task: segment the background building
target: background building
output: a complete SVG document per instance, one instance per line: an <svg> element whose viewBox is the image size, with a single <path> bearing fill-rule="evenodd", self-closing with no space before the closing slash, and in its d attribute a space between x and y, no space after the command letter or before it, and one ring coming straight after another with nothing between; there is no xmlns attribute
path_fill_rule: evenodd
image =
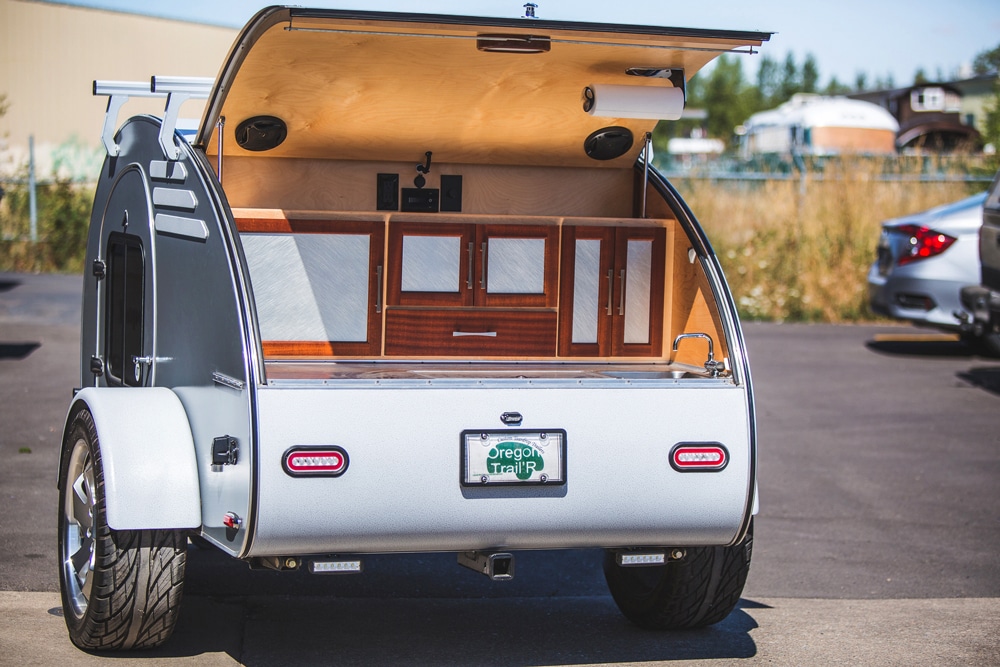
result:
<svg viewBox="0 0 1000 667"><path fill-rule="evenodd" d="M934 152L976 152L982 149L981 130L985 129L986 106L992 101L996 73L956 82L942 83L924 83L902 88L852 93L851 98L871 102L889 111L899 122L900 127L896 141L897 147L902 152L923 150Z"/></svg>
<svg viewBox="0 0 1000 667"><path fill-rule="evenodd" d="M93 79L143 81L154 75L214 77L238 33L233 29L66 5L18 0L0 0L0 96L6 96L7 111L0 119L0 178L13 176L27 164L29 137L34 139L36 173L43 179L57 167L64 176L88 178L97 172L103 155L99 137L108 98L92 96ZM135 113L163 113L163 100L131 100L121 111L119 123ZM184 105L181 116L200 118L205 101L193 100Z"/></svg>

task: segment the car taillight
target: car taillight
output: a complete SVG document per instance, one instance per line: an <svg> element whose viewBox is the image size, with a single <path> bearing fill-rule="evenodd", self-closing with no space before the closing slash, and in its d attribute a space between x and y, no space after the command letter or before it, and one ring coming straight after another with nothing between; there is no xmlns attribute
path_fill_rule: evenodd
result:
<svg viewBox="0 0 1000 667"><path fill-rule="evenodd" d="M941 254L955 242L956 238L923 226L913 225L904 225L896 228L897 232L909 236L909 247L898 257L897 264L901 266L923 259L929 258Z"/></svg>

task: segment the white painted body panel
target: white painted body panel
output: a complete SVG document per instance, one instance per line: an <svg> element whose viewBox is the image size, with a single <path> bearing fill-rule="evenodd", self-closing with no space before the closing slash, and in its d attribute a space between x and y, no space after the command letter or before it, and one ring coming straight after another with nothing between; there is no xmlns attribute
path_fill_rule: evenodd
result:
<svg viewBox="0 0 1000 667"><path fill-rule="evenodd" d="M748 397L745 388L724 380L702 380L652 388L624 382L621 388L552 385L511 381L509 385L475 388L440 385L350 388L269 387L259 388L259 479L256 524L250 555L553 548L606 546L726 544L735 538L753 496ZM461 432L466 429L504 429L499 417L508 410L522 413L524 429L565 429L567 433L567 482L566 486L463 488L459 481ZM349 470L337 478L294 478L282 471L281 455L293 445L339 445L350 454ZM687 441L723 443L730 452L730 464L720 472L679 473L671 468L668 455L674 444Z"/></svg>

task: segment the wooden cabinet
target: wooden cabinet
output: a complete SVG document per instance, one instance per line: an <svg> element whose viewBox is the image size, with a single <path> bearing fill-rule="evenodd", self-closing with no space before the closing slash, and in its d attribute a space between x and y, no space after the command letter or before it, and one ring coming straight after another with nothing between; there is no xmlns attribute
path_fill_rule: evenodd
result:
<svg viewBox="0 0 1000 667"><path fill-rule="evenodd" d="M381 354L384 223L368 222L288 219L236 219L251 278L265 356L372 356Z"/></svg>
<svg viewBox="0 0 1000 667"><path fill-rule="evenodd" d="M236 217L251 280L265 357L510 357L514 358L649 357L662 355L667 230L648 220L587 221L579 225L553 218L540 223L522 218L507 224L491 224L468 215L418 221L377 214L332 214L330 219L287 217L283 211L251 214Z"/></svg>
<svg viewBox="0 0 1000 667"><path fill-rule="evenodd" d="M385 354L396 356L556 356L556 313L558 274L558 227L551 225L507 225L393 222L389 226L388 282Z"/></svg>
<svg viewBox="0 0 1000 667"><path fill-rule="evenodd" d="M485 356L499 356L552 357L556 351L556 312L549 310L462 309L438 309L392 308L386 312L386 355Z"/></svg>
<svg viewBox="0 0 1000 667"><path fill-rule="evenodd" d="M552 226L455 224L392 222L389 233L389 262L388 305L405 306L554 308L556 304L558 227Z"/></svg>
<svg viewBox="0 0 1000 667"><path fill-rule="evenodd" d="M560 331L559 352L561 356L655 356L661 354L666 231L657 227L615 227L565 226L562 239L562 273L559 312Z"/></svg>

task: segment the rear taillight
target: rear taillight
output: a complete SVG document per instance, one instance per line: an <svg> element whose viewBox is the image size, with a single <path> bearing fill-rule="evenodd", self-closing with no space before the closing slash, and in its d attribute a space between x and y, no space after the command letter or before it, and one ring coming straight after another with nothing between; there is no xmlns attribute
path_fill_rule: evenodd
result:
<svg viewBox="0 0 1000 667"><path fill-rule="evenodd" d="M923 226L913 225L902 225L894 231L909 236L909 245L899 257L896 263L901 266L923 259L933 257L942 253L946 250L955 242L956 238Z"/></svg>

